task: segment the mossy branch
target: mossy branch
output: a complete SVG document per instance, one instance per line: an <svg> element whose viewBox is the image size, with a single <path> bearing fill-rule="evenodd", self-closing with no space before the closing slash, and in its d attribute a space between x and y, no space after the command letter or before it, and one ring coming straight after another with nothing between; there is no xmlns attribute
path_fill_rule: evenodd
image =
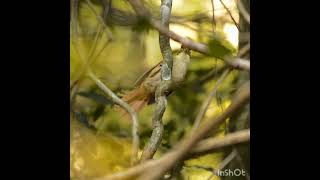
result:
<svg viewBox="0 0 320 180"><path fill-rule="evenodd" d="M143 152L141 158L141 162L146 160L151 159L157 150L162 140L163 133L163 129L162 118L166 108L167 104L166 93L169 89L171 82L172 67L173 63L172 50L170 46L170 38L166 35L159 33L159 42L160 48L163 58L163 64L161 68L161 81L159 86L156 90L155 94L156 106L152 119L153 127L153 131L150 140L146 146ZM161 23L165 28L169 29L169 21L171 13L172 4L172 0L161 0L160 14L161 18Z"/></svg>

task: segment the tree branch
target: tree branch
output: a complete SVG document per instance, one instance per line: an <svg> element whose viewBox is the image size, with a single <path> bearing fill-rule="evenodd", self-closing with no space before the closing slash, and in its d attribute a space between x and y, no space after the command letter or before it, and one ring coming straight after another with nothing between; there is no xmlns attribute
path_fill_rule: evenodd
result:
<svg viewBox="0 0 320 180"><path fill-rule="evenodd" d="M71 24L73 28L73 33L75 38L77 38L78 32L78 18L79 4L79 0L72 0L71 3Z"/></svg>
<svg viewBox="0 0 320 180"><path fill-rule="evenodd" d="M228 134L225 137L221 138L217 138L217 137L204 140L200 141L195 147L191 149L190 154L185 158L187 159L192 158L196 156L202 155L209 152L214 152L222 149L228 147L242 143L249 142L250 140L250 131L248 128L247 130L243 130L236 132ZM149 172L152 167L156 167L161 168L162 164L166 162L168 160L176 154L173 152L169 152L164 156L157 160L150 160L138 165L128 169L128 170L111 175L95 179L96 180L116 180L131 179L144 172Z"/></svg>
<svg viewBox="0 0 320 180"><path fill-rule="evenodd" d="M222 0L220 0L220 2L223 6L231 18L238 30L239 32L240 30L240 28L238 24L234 18L232 14L228 8L224 3Z"/></svg>
<svg viewBox="0 0 320 180"><path fill-rule="evenodd" d="M140 0L128 0L128 1L138 15L147 19L152 27L153 27L161 33L169 37L173 40L180 43L184 46L190 49L206 55L209 55L209 49L206 45L202 43L198 43L193 41L188 38L183 37L179 35L174 32L169 30L164 26L156 19L152 18L152 14L147 10L141 2ZM227 64L233 68L238 69L249 71L247 70L250 69L250 62L246 63L240 63L244 65L242 66L235 66L234 63L230 63L229 61L225 61ZM241 61L245 61L242 59L238 60Z"/></svg>
<svg viewBox="0 0 320 180"><path fill-rule="evenodd" d="M132 109L130 105L129 105L123 101L118 97L92 73L90 69L89 70L89 76L103 92L107 94L111 99L111 101L118 105L127 111L130 115L133 123L132 128L133 143L132 160L131 159L132 164L136 162L138 154L139 146L138 124L138 121L136 112Z"/></svg>
<svg viewBox="0 0 320 180"><path fill-rule="evenodd" d="M206 179L209 180L214 176L218 176L218 172L221 170L228 164L236 157L237 153L236 151L232 151L226 158L225 157L221 163L220 163L218 168L216 169L215 169L211 167L206 167L197 165L191 166L186 166L184 167L195 168L202 169L208 171L212 173L212 175L209 175L211 176Z"/></svg>
<svg viewBox="0 0 320 180"><path fill-rule="evenodd" d="M216 94L219 87L224 80L226 78L230 71L230 69L226 69L218 80L215 86L205 102L202 105L199 112L196 117L195 121L192 128L191 133L195 133L208 108L213 98Z"/></svg>
<svg viewBox="0 0 320 180"><path fill-rule="evenodd" d="M232 133L225 135L225 137L221 138L216 138L216 137L203 140L198 143L197 146L190 151L190 155L189 158L196 156L198 156L209 153L210 151L210 153L223 148L223 147L227 147L238 144L250 141L250 129L245 129L247 130L242 130Z"/></svg>
<svg viewBox="0 0 320 180"><path fill-rule="evenodd" d="M214 0L211 0L212 10L212 21L213 31L214 33L216 28L215 13Z"/></svg>
<svg viewBox="0 0 320 180"><path fill-rule="evenodd" d="M75 79L72 83L71 81L70 89L72 90L74 86L78 83L80 83L87 69L100 54L102 52L112 39L112 32L108 30L108 29L105 23L102 18L95 10L90 0L86 0L86 4L92 12L96 17L99 23L97 29L96 35L94 41L91 45L90 50L88 54L87 61L84 62L84 66L79 70L79 72L75 78ZM108 35L108 40L104 42L103 46L102 47L98 52L96 56L94 57L95 54L93 53L96 51L98 39L100 39L103 34L106 31ZM77 34L73 34L73 38L72 40L74 45L76 46L77 36L78 38ZM104 13L106 17L109 12L109 9L105 9L105 11ZM76 23L76 20L72 20L75 21ZM76 25L74 28L77 27ZM72 17L75 18L77 17Z"/></svg>
<svg viewBox="0 0 320 180"><path fill-rule="evenodd" d="M99 25L101 25L104 31L105 29L108 35L108 41L111 41L113 38L112 32L108 30L110 29L107 28L107 26L104 21L101 15L98 14L94 8L94 6L91 2L90 0L86 0L87 4L89 8L93 13L96 17L99 22L100 22ZM104 16L107 16L109 12L109 8L105 8L107 9L104 9ZM99 26L98 28L100 28Z"/></svg>
<svg viewBox="0 0 320 180"><path fill-rule="evenodd" d="M162 117L165 111L167 105L167 101L165 92L168 91L169 87L171 83L171 74L173 61L172 52L170 45L170 38L162 34L159 34L159 41L160 47L164 62L161 68L161 81L159 87L157 87L155 95L156 103L156 108L152 118L153 128L152 135L149 142L145 148L143 152L141 158L141 162L152 158L154 154L157 150L162 140L163 130ZM161 18L161 24L168 29L169 27L169 21L171 13L172 0L161 0L160 14Z"/></svg>
<svg viewBox="0 0 320 180"><path fill-rule="evenodd" d="M250 61L240 58L226 57L225 58L225 62L226 62L231 66L236 69L242 69L248 71L250 71Z"/></svg>
<svg viewBox="0 0 320 180"><path fill-rule="evenodd" d="M238 9L243 18L248 22L249 25L250 23L250 15L246 10L241 0L237 0L237 3Z"/></svg>
<svg viewBox="0 0 320 180"><path fill-rule="evenodd" d="M233 151L225 158L224 159L219 165L218 169L214 169L212 175L206 180L210 180L214 175L218 176L218 172L224 168L236 157L237 153L236 151Z"/></svg>
<svg viewBox="0 0 320 180"><path fill-rule="evenodd" d="M243 57L250 49L250 43L248 43L242 47L239 51L238 53L238 57Z"/></svg>

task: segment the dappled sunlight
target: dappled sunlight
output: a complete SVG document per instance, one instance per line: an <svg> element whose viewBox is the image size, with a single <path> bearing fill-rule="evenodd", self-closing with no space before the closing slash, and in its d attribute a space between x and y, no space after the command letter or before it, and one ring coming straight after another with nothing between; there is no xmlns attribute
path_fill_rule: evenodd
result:
<svg viewBox="0 0 320 180"><path fill-rule="evenodd" d="M227 40L235 47L239 46L238 45L238 32L239 32L235 25L233 24L229 24L229 23L224 26L224 31L226 35Z"/></svg>

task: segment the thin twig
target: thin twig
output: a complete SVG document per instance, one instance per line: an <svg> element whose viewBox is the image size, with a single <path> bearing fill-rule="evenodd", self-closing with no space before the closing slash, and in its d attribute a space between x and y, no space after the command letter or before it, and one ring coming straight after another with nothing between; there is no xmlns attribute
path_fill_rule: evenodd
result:
<svg viewBox="0 0 320 180"><path fill-rule="evenodd" d="M86 0L87 2L87 4L90 9L94 14L100 23L101 26L102 24L103 30L104 32L105 30L108 36L108 41L111 41L113 38L112 32L109 30L105 22L101 16L97 13L93 6L93 5L90 0ZM105 12L105 15L103 16L108 16L106 15L110 12ZM110 10L108 9L104 9L108 11Z"/></svg>
<svg viewBox="0 0 320 180"><path fill-rule="evenodd" d="M132 162L132 164L136 162L139 148L139 144L138 125L138 121L136 112L132 109L132 107L123 101L118 97L102 82L89 70L89 76L96 84L99 88L111 98L112 102L113 102L121 107L127 111L130 115L133 123L132 128L133 143Z"/></svg>
<svg viewBox="0 0 320 180"><path fill-rule="evenodd" d="M98 14L94 8L94 6L91 2L90 0L86 0L87 4L87 5L89 8L94 14L102 26L104 26L104 28L108 28L107 27L104 22L104 21L100 15Z"/></svg>
<svg viewBox="0 0 320 180"><path fill-rule="evenodd" d="M71 24L73 28L73 33L75 38L77 39L78 35L78 18L79 4L79 0L72 0L71 3Z"/></svg>
<svg viewBox="0 0 320 180"><path fill-rule="evenodd" d="M212 91L205 102L202 105L198 114L197 115L191 131L191 133L195 133L200 124L200 123L204 116L213 98L216 94L219 87L227 76L229 74L230 70L231 69L226 69L218 80L214 87Z"/></svg>
<svg viewBox="0 0 320 180"><path fill-rule="evenodd" d="M243 159L240 154L236 148L235 146L233 149L233 151L237 152L237 156L236 156L241 168L245 170L246 171L245 176L246 179L249 180L250 180L250 175L248 171L246 169L244 164Z"/></svg>
<svg viewBox="0 0 320 180"><path fill-rule="evenodd" d="M250 24L250 15L245 8L241 0L237 0L237 3L238 9L243 18L245 19L248 24Z"/></svg>
<svg viewBox="0 0 320 180"><path fill-rule="evenodd" d="M250 43L248 43L242 47L239 51L238 53L238 57L243 57L250 49Z"/></svg>
<svg viewBox="0 0 320 180"><path fill-rule="evenodd" d="M71 87L74 87L76 83L80 83L81 79L83 78L84 74L87 70L88 66L94 62L94 61L100 54L104 49L106 46L112 39L112 34L108 29L105 23L101 17L96 11L94 8L94 7L90 0L86 0L87 4L87 5L89 8L93 13L95 15L99 22L97 29L96 35L92 44L88 55L87 60L84 65L80 70L77 76L71 85ZM100 40L104 32L107 32L108 34L108 40L104 42L103 46L102 47L99 51L98 55L96 55L93 59L94 53L95 51L96 53L97 43L98 45L98 40Z"/></svg>
<svg viewBox="0 0 320 180"><path fill-rule="evenodd" d="M214 0L211 0L212 10L212 18L213 32L215 32L216 27L215 14Z"/></svg>
<svg viewBox="0 0 320 180"><path fill-rule="evenodd" d="M206 180L210 180L213 176L217 175L218 177L218 172L220 171L225 167L236 157L237 153L236 151L233 151L225 158L224 159L220 164L218 169L217 170L213 170L213 171L212 175Z"/></svg>
<svg viewBox="0 0 320 180"><path fill-rule="evenodd" d="M163 134L163 130L162 117L165 111L167 105L167 101L165 93L168 89L171 82L171 75L173 60L172 54L172 50L170 46L170 38L162 34L159 34L159 40L160 48L163 58L163 64L161 67L161 81L159 85L156 90L155 96L156 102L156 108L152 117L153 129L151 137L143 152L140 161L144 161L152 158L154 154L157 150L161 142ZM172 0L161 0L160 12L161 20L162 25L168 29L169 27L169 21L171 13L172 4Z"/></svg>
<svg viewBox="0 0 320 180"><path fill-rule="evenodd" d="M238 30L239 32L240 30L240 28L238 24L234 18L232 14L228 8L224 3L222 0L220 0L220 2L226 10L229 15L234 23Z"/></svg>
<svg viewBox="0 0 320 180"><path fill-rule="evenodd" d="M75 87L73 87L71 92L70 93L70 112L74 111L73 110L73 107L75 103L76 98L79 87L79 84L75 84Z"/></svg>
<svg viewBox="0 0 320 180"><path fill-rule="evenodd" d="M232 151L220 164L218 169L221 170L225 167L237 156L237 152L236 151Z"/></svg>
<svg viewBox="0 0 320 180"><path fill-rule="evenodd" d="M105 42L101 50L101 52L104 48L106 43L110 42L112 40L113 36L110 30L109 32L107 26L102 18L96 11L94 8L94 6L91 2L90 0L86 0L87 4L89 8L93 13L96 17L100 23L98 25L97 29L98 29L93 43L90 49L88 59L91 59L94 55L95 50L96 52L96 47L98 43L97 43L101 38L101 37L105 31L108 33L108 40L106 41ZM109 9L105 9L104 15L107 16ZM96 58L98 56L97 54Z"/></svg>
<svg viewBox="0 0 320 180"><path fill-rule="evenodd" d="M208 46L202 43L198 43L191 40L189 38L183 37L174 32L169 30L164 26L156 19L152 18L152 14L147 10L141 2L140 0L128 0L128 1L138 15L147 18L149 21L150 25L161 33L169 37L173 40L180 43L184 46L190 49L206 55L210 55ZM235 66L234 63L229 63L229 61L225 61L227 64L233 68L238 69L249 71L250 69L250 62L248 63L240 63L244 66ZM242 59L239 61L243 61Z"/></svg>

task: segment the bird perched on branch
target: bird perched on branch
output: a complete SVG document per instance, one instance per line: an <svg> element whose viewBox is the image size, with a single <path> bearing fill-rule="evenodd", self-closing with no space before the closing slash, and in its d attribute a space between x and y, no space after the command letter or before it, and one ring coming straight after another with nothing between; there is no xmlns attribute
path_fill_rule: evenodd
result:
<svg viewBox="0 0 320 180"><path fill-rule="evenodd" d="M155 92L161 81L161 67L164 62L162 61L147 71L139 77L135 83L135 88L127 93L123 94L122 100L129 104L136 112L138 112L143 109L144 106L155 102ZM166 94L167 96L183 82L185 78L190 61L190 57L191 53L189 49L181 45L181 49L178 52L173 58L172 74L171 79L171 83L168 91ZM118 111L121 111L122 114L127 114L124 110L117 108Z"/></svg>

